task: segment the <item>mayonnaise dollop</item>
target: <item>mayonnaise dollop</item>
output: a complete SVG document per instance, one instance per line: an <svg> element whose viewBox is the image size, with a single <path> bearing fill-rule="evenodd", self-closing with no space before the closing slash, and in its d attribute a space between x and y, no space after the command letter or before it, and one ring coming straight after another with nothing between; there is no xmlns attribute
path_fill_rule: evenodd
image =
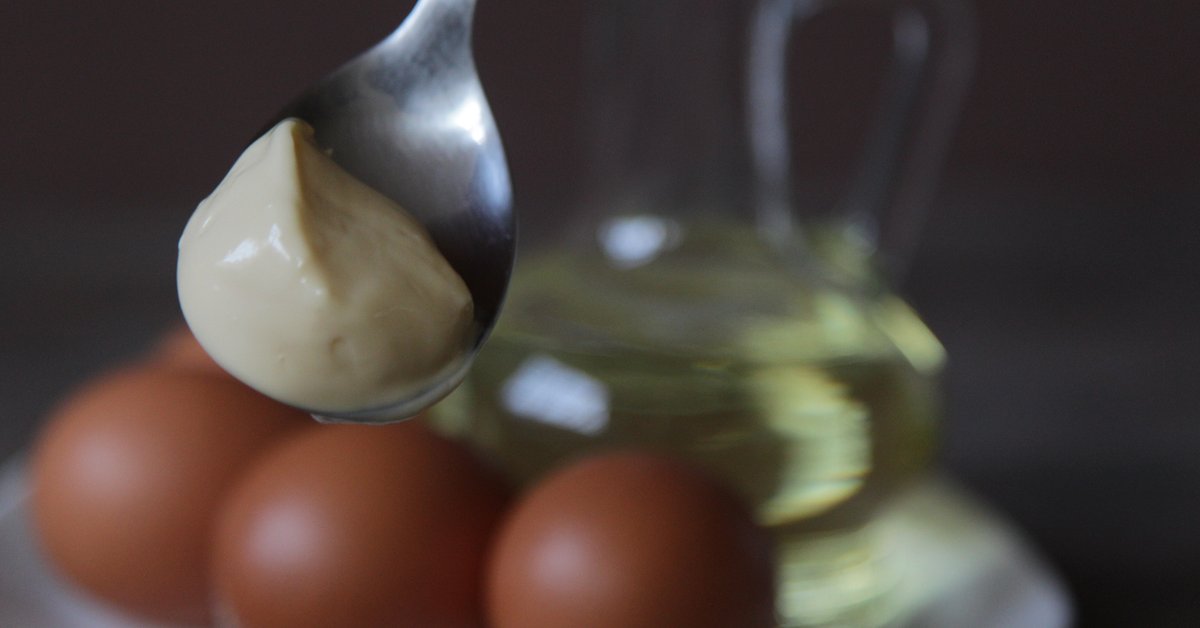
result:
<svg viewBox="0 0 1200 628"><path fill-rule="evenodd" d="M200 343L222 367L247 384L276 399L318 413L339 413L381 407L414 395L461 370L461 360L472 341L472 298L465 284L446 261L421 225L398 205L342 169L314 143L312 128L302 121L287 118L245 150L215 191L197 206L180 239L177 278L179 297L185 319Z"/></svg>

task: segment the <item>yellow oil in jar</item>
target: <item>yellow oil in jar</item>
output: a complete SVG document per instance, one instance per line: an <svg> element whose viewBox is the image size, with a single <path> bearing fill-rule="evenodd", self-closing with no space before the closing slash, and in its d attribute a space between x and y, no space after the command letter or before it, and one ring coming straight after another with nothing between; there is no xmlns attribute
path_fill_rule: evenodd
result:
<svg viewBox="0 0 1200 628"><path fill-rule="evenodd" d="M722 225L688 228L662 223L667 232L648 260L600 248L539 254L519 262L504 315L463 387L434 410L437 422L488 451L518 484L528 484L566 460L597 450L632 447L652 448L685 457L721 475L755 507L761 521L775 533L780 549L780 612L785 625L868 624L882 612L874 607L887 585L871 546L869 522L883 502L927 468L934 447L937 398L935 379L944 359L940 344L904 302L887 292L867 288L861 274L836 271L836 259L845 249L829 249L824 270L790 268L750 232Z"/></svg>

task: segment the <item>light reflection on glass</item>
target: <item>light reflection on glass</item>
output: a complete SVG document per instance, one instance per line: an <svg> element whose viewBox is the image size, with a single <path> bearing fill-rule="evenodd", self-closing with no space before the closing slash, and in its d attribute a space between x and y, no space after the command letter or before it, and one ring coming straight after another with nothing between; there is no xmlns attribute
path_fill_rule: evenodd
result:
<svg viewBox="0 0 1200 628"><path fill-rule="evenodd" d="M515 416L587 435L594 435L603 431L609 422L609 392L605 385L584 373L547 356L535 354L525 361L507 380L501 390L501 401L508 412Z"/></svg>
<svg viewBox="0 0 1200 628"><path fill-rule="evenodd" d="M628 269L643 265L655 259L660 253L676 244L679 239L679 226L672 221L660 217L643 215L615 219L607 223L599 232L599 240L610 262L619 269Z"/></svg>

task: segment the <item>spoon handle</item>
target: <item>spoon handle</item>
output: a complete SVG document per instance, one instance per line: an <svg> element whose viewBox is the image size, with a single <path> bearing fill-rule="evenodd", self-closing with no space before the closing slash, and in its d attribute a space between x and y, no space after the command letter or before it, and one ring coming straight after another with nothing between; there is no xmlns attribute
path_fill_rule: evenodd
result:
<svg viewBox="0 0 1200 628"><path fill-rule="evenodd" d="M413 53L422 51L441 58L457 53L465 52L470 56L470 41L476 0L418 0L407 18L373 52L385 53L390 57L398 57L402 51L409 59Z"/></svg>

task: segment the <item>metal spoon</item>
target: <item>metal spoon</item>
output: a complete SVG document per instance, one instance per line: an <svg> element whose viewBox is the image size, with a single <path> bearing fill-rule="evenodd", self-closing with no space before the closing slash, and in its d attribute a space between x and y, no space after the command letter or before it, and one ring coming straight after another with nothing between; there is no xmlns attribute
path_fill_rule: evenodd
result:
<svg viewBox="0 0 1200 628"><path fill-rule="evenodd" d="M324 78L283 109L267 128L285 117L297 117L313 125L317 142L345 170L400 204L426 227L439 249L468 286L474 301L474 339L451 375L423 384L415 395L388 405L316 417L327 421L386 422L413 415L440 399L459 383L496 320L511 273L515 247L515 223L511 208L511 185L502 146L475 68L471 50L471 33L475 0L419 0L403 23L384 40Z"/></svg>

